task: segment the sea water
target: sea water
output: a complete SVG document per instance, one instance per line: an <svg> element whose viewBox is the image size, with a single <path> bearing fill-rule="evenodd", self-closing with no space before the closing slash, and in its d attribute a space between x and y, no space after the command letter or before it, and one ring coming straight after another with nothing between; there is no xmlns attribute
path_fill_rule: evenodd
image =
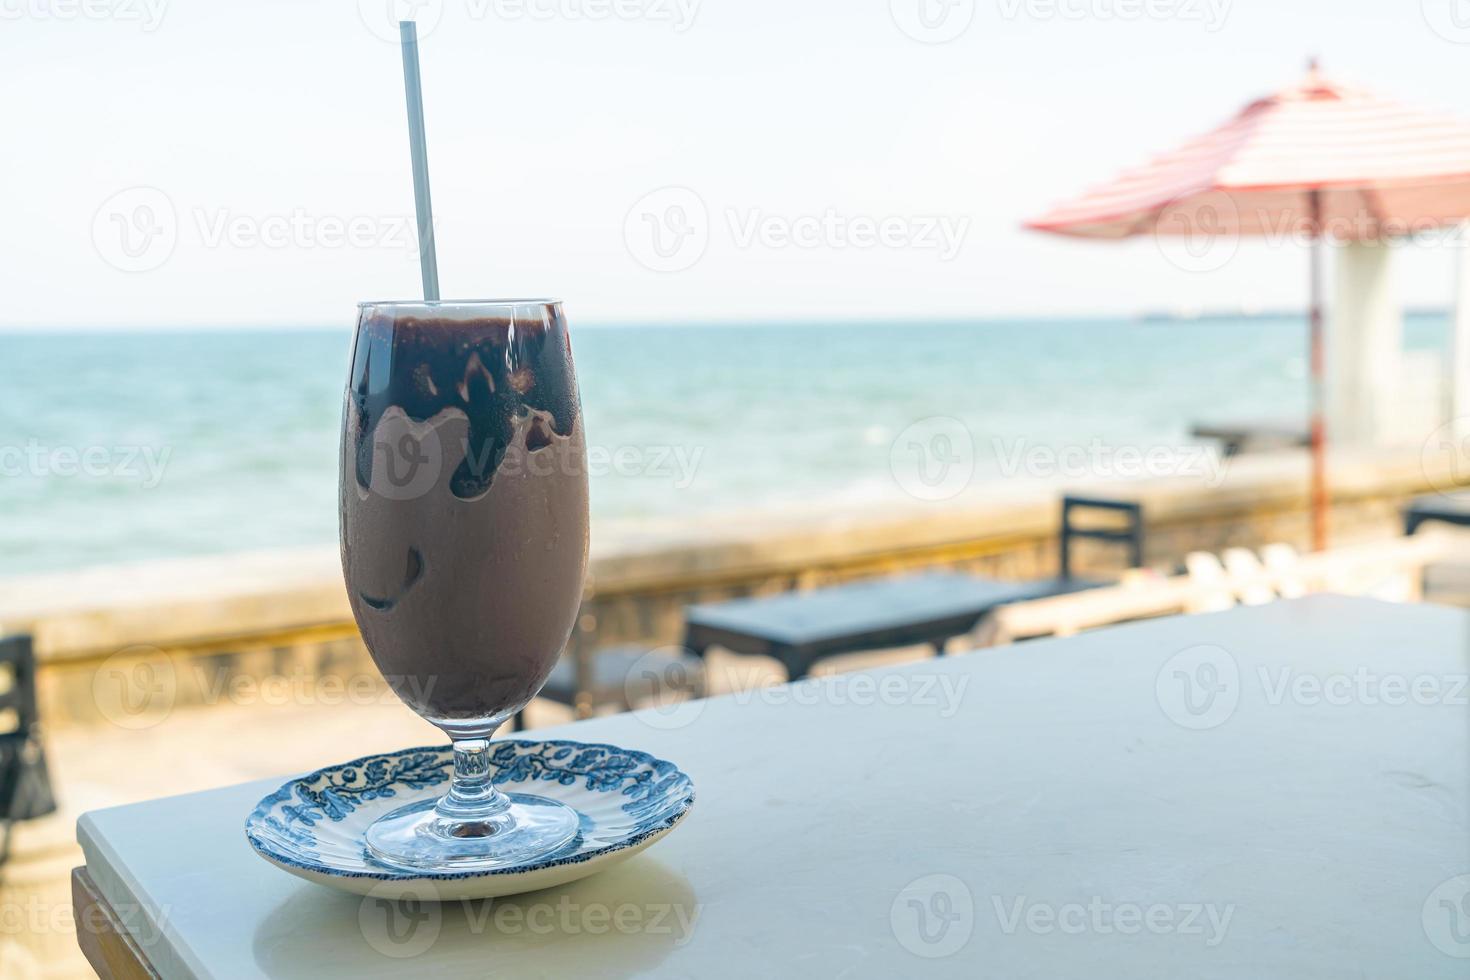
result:
<svg viewBox="0 0 1470 980"><path fill-rule="evenodd" d="M1189 427L1198 420L1301 419L1306 408L1305 327L1300 316L1164 321L1140 320L694 324L621 327L571 324L588 434L594 525L623 527L811 505L840 509L914 490L894 468L905 438L958 434L969 444L944 451L968 456L968 485L997 485L1013 479L1070 479L1121 464L1119 449L1166 459L1192 448ZM342 391L347 369L349 329L17 332L0 334L0 576L150 558L332 543L337 537L336 475ZM1446 317L1416 314L1406 322L1406 347L1438 350L1445 344Z"/></svg>

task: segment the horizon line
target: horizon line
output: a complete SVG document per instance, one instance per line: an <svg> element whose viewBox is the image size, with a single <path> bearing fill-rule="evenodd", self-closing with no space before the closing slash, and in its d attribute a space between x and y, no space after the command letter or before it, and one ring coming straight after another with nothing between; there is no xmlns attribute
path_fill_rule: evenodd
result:
<svg viewBox="0 0 1470 980"><path fill-rule="evenodd" d="M899 323L992 324L1023 322L1039 324L1133 321L1143 323L1179 322L1186 323L1226 319L1263 319L1306 318L1306 308L1270 308L1257 310L1219 309L1185 310L1160 309L1105 313L1009 313L910 315L896 313L872 315L798 315L786 318L762 320L756 318L691 316L683 318L661 316L655 319L595 318L576 321L573 329L750 327L774 322L785 326L880 325ZM142 333L240 331L283 332L318 332L351 330L351 323L334 323L236 322L140 324L136 323L60 323L56 324L0 323L0 334L73 333ZM1453 315L1452 305L1404 306L1403 316Z"/></svg>

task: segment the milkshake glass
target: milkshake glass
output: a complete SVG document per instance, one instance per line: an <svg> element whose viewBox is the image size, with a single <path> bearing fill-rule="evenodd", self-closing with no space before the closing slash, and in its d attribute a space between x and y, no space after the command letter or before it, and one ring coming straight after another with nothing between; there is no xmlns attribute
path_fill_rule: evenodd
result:
<svg viewBox="0 0 1470 980"><path fill-rule="evenodd" d="M370 302L360 306L344 406L339 499L342 563L352 609L372 659L399 697L453 741L454 769L447 794L392 811L368 828L367 845L374 857L390 867L421 871L471 871L513 866L550 855L576 841L577 813L559 802L523 793L504 794L493 785L488 737L536 694L557 661L577 617L587 560L588 496L585 437L567 325L559 302L547 300Z"/></svg>

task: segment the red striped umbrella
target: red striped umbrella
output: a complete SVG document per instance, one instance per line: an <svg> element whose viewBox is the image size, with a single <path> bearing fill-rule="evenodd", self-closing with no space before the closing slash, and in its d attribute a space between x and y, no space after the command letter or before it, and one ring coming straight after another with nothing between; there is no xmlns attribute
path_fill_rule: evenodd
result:
<svg viewBox="0 0 1470 980"><path fill-rule="evenodd" d="M1323 355L1320 245L1323 240L1380 241L1451 225L1470 217L1470 123L1408 107L1324 79L1313 63L1303 82L1250 104L1226 124L1026 223L1028 228L1073 236L1116 239L1146 234L1216 241L1221 237L1260 236L1311 240L1311 410L1313 545L1326 547L1327 500L1323 408Z"/></svg>

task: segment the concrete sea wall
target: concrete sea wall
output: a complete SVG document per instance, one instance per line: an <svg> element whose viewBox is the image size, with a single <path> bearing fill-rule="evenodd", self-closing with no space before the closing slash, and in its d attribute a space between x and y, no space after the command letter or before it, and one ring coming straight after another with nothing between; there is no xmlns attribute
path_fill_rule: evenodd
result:
<svg viewBox="0 0 1470 980"><path fill-rule="evenodd" d="M106 722L122 724L156 706L139 699L138 690L154 691L171 708L238 698L376 698L382 685L352 625L334 547L146 563L0 581L0 629L33 632L41 664L43 714L49 726ZM888 511L711 521L653 532L595 533L594 553L584 606L570 649L573 656L617 643L673 644L682 638L682 610L687 604L944 566L1007 579L1055 574L1061 486L1001 501L921 504ZM1216 487L1185 477L1088 486L1086 493L1134 498L1143 503L1147 525L1146 564L1172 571L1187 552L1285 541L1305 549L1308 536L1306 461L1301 454L1237 458ZM1400 534L1402 506L1415 495L1453 490L1462 482L1450 459L1428 459L1418 453L1375 453L1333 457L1332 540L1345 543ZM1118 571L1123 555L1103 543L1083 542L1076 561L1081 570Z"/></svg>

